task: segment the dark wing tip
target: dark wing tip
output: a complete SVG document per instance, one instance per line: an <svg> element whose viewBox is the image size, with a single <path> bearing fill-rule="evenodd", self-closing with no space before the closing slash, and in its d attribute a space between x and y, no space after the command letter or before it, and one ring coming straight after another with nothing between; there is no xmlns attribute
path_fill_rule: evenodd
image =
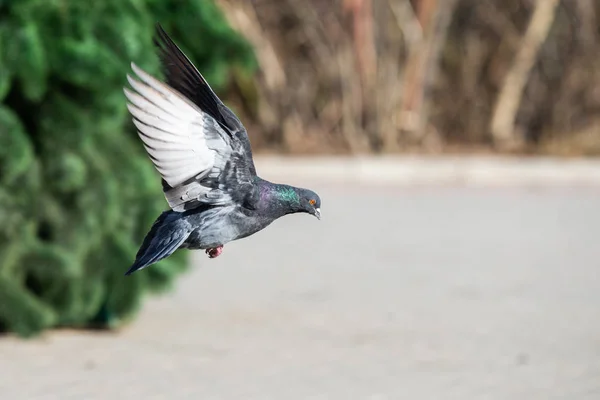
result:
<svg viewBox="0 0 600 400"><path fill-rule="evenodd" d="M177 45L174 42L167 33L158 21L155 25L155 33L153 37L153 43L163 52L165 52L172 48L178 49Z"/></svg>
<svg viewBox="0 0 600 400"><path fill-rule="evenodd" d="M204 78L199 72L188 57L183 52L180 48L167 33L159 23L156 23L153 41L155 45L159 50L159 54L163 62L163 67L167 68L172 67L177 67L181 73L184 73L188 79L192 79L199 80L200 83L208 86L208 84Z"/></svg>
<svg viewBox="0 0 600 400"><path fill-rule="evenodd" d="M158 34L165 33L165 32L160 22L157 21L155 24L155 29L157 33Z"/></svg>
<svg viewBox="0 0 600 400"><path fill-rule="evenodd" d="M219 109L219 105L221 102L211 89L208 83L191 61L165 31L160 23L156 23L153 41L158 50L158 54L161 61L162 70L165 74L168 84L199 106L202 110L221 123L225 122L224 121Z"/></svg>

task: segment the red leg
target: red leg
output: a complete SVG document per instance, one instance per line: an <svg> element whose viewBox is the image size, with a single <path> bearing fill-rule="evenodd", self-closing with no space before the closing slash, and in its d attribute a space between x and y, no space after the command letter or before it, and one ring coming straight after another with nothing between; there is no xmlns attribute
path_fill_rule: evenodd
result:
<svg viewBox="0 0 600 400"><path fill-rule="evenodd" d="M205 250L205 253L208 254L209 258L215 258L219 256L222 252L223 251L223 247L222 245L215 248L210 248Z"/></svg>

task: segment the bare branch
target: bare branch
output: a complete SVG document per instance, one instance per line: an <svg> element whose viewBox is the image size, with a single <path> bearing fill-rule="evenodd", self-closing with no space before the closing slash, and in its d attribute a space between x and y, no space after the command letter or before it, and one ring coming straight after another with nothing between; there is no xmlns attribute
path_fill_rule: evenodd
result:
<svg viewBox="0 0 600 400"><path fill-rule="evenodd" d="M507 74L495 107L491 122L491 132L495 143L502 147L510 147L523 142L524 139L515 135L515 120L521 101L522 95L532 69L537 59L538 53L548 34L553 22L560 0L538 0L526 32L522 40L520 48L512 65Z"/></svg>

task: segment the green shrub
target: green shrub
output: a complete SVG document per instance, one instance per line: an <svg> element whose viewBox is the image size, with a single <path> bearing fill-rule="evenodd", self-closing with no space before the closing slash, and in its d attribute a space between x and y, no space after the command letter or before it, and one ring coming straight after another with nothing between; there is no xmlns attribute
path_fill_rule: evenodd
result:
<svg viewBox="0 0 600 400"><path fill-rule="evenodd" d="M122 90L132 61L160 77L158 60L152 41L155 23L160 22L198 67L216 90L226 84L232 65L237 64L250 71L255 66L250 46L229 27L217 7L209 0L162 1L158 0L101 0L89 2L77 0L0 0L0 330L29 336L51 327L111 327L134 316L144 293L167 289L174 277L185 269L185 252L181 252L140 273L127 277L122 275L133 261L138 247L154 220L167 205L162 194L159 177L145 154L128 115Z"/></svg>

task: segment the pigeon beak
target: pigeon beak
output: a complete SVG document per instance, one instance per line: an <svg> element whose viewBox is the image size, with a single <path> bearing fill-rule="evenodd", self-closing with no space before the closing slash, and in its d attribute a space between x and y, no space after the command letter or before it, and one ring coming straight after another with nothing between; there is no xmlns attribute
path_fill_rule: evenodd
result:
<svg viewBox="0 0 600 400"><path fill-rule="evenodd" d="M320 220L321 219L321 215L320 208L315 208L314 213L315 217Z"/></svg>

